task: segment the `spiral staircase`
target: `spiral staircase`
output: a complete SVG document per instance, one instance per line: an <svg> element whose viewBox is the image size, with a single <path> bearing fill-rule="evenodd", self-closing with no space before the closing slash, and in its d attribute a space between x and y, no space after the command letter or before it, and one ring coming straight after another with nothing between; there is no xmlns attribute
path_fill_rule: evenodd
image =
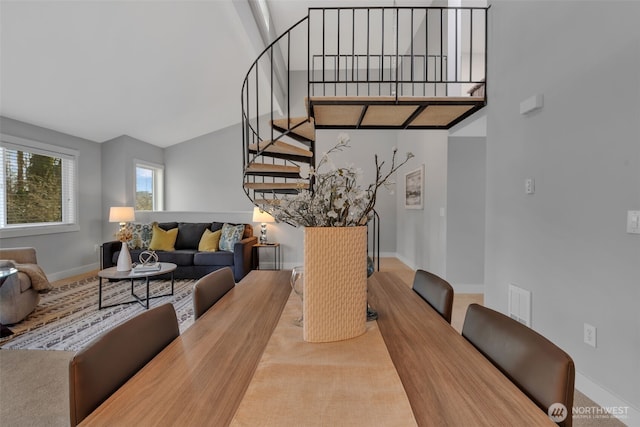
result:
<svg viewBox="0 0 640 427"><path fill-rule="evenodd" d="M243 172L243 189L255 205L266 210L286 195L310 188L308 170L316 164L316 129L448 129L485 106L487 8L407 7L342 7L338 8L309 8L308 14L270 44L253 63L242 85Z"/></svg>

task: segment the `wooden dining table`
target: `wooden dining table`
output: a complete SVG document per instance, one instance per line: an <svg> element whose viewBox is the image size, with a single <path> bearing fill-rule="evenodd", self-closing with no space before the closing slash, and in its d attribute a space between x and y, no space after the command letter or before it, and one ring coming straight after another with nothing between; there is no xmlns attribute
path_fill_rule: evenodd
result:
<svg viewBox="0 0 640 427"><path fill-rule="evenodd" d="M540 409L402 281L394 273L376 272L368 279L368 303L378 311L378 321L368 322L365 335L336 343L305 343L302 338L302 330L293 320L300 315L301 301L291 291L288 271L253 271L84 420L81 425L128 426L228 426L326 426L330 425L369 426L449 425L453 426L554 425L546 414Z"/></svg>

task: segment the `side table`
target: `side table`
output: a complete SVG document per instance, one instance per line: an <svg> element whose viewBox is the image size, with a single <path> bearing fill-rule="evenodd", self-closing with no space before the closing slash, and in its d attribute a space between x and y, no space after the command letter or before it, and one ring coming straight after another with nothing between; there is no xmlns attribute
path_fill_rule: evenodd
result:
<svg viewBox="0 0 640 427"><path fill-rule="evenodd" d="M271 270L281 270L281 252L279 243L259 243L253 245L253 265L254 269L258 270L260 269L259 254L259 249L263 248L272 249L274 253L274 268Z"/></svg>
<svg viewBox="0 0 640 427"><path fill-rule="evenodd" d="M14 267L5 267L0 269L0 288L8 278L13 275L18 273L18 270ZM0 338L6 337L14 334L10 329L0 323Z"/></svg>

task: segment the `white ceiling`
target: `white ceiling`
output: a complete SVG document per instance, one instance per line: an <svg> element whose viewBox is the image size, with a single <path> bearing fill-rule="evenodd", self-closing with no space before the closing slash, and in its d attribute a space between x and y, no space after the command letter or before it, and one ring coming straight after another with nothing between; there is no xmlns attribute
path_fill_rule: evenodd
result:
<svg viewBox="0 0 640 427"><path fill-rule="evenodd" d="M244 73L255 58L256 54L231 1L3 1L1 5L1 66L0 115L100 142L125 134L161 147L165 147L240 122L240 90Z"/></svg>
<svg viewBox="0 0 640 427"><path fill-rule="evenodd" d="M241 12L243 7L248 11L245 0L152 0L14 1L0 0L0 115L100 142L127 135L161 147L169 146L240 122L240 94L242 79L259 52L255 26L249 14ZM393 0L268 0L278 35L306 14L308 7L328 6L393 5ZM398 5L427 5L424 0L397 0Z"/></svg>

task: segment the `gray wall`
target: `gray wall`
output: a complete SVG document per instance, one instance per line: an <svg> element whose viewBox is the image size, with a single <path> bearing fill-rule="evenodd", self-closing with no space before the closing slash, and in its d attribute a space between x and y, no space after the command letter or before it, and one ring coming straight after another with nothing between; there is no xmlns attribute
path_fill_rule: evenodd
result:
<svg viewBox="0 0 640 427"><path fill-rule="evenodd" d="M101 162L100 145L94 142L4 117L0 117L0 130L5 134L77 150L79 151L78 164L78 215L79 231L10 238L1 238L0 243L2 247L32 246L36 248L38 262L52 280L92 270L98 268L98 254L94 246L102 242L102 221Z"/></svg>
<svg viewBox="0 0 640 427"><path fill-rule="evenodd" d="M385 161L383 168L383 174L389 171L392 156L393 148L398 146L398 132L393 130L348 130L344 131L328 130L319 130L317 134L316 146L318 159L337 143L337 138L340 133L347 133L350 138L349 148L331 157L337 167L351 165L362 170L362 177L360 182L363 188L367 188L369 184L374 183L376 178L375 155L377 154L380 162ZM392 185L389 190L382 186L378 191L375 208L380 217L380 253L392 254L396 252L396 195L400 188L400 185ZM414 158L396 174L395 180L401 180L402 174L416 162ZM406 158L406 150L399 150L396 158L402 161Z"/></svg>
<svg viewBox="0 0 640 427"><path fill-rule="evenodd" d="M165 200L165 209L169 211L186 211L205 212L228 211L249 211L254 207L242 190L242 137L241 128L239 124L181 143L165 148L166 185Z"/></svg>
<svg viewBox="0 0 640 427"><path fill-rule="evenodd" d="M398 174L397 211L396 229L397 237L397 254L400 259L412 268L418 268L427 270L444 277L446 273L446 216L447 196L446 192L447 166L447 131L430 131L406 130L398 133L398 148L401 153L411 152L416 156L408 166ZM424 206L423 210L404 209L404 195L405 189L404 174L417 168L421 164L425 165L424 185L425 195Z"/></svg>
<svg viewBox="0 0 640 427"><path fill-rule="evenodd" d="M236 125L169 147L165 149L166 185L166 211L175 211L177 215L184 216L184 212L210 213L209 217L224 212L229 220L250 218L254 206L242 191L242 151L240 126ZM375 180L374 154L378 153L381 159L391 159L392 148L397 145L397 131L350 131L352 148L332 157L337 166L353 164L363 170L363 184L367 185ZM280 242L284 266L289 268L302 263L303 230L286 224L268 224L268 240ZM396 250L395 225L396 221L395 196L382 188L378 194L377 209L381 217L381 252L393 254ZM324 130L317 133L317 154L321 155L337 143L338 131ZM255 234L259 235L259 225L255 224ZM269 255L260 258L269 262Z"/></svg>
<svg viewBox="0 0 640 427"><path fill-rule="evenodd" d="M114 234L118 228L117 224L108 222L110 206L134 206L135 198L135 184L134 161L140 160L157 164L164 164L164 149L131 137L124 135L100 144L102 152L101 160L102 166L102 191L103 241L109 241L114 239ZM165 169L165 182L167 177Z"/></svg>
<svg viewBox="0 0 640 427"><path fill-rule="evenodd" d="M640 285L640 235L626 234L626 210L640 210L640 27L637 21L640 14L640 2L582 2L494 1L490 10L489 77L488 93L487 152L487 201L485 285L487 306L507 311L507 287L510 282L532 291L532 327L559 345L573 357L579 374L578 384L593 382L635 407L640 409ZM519 114L519 103L535 94L544 94L544 108L528 115ZM583 344L583 326L585 322L597 327L597 349ZM525 178L535 178L536 194L526 195L524 189ZM640 424L638 417L630 425Z"/></svg>
<svg viewBox="0 0 640 427"><path fill-rule="evenodd" d="M469 291L478 292L483 292L484 274L485 216L486 147L486 137L448 137L447 199L447 212L446 279L459 290L465 288Z"/></svg>

